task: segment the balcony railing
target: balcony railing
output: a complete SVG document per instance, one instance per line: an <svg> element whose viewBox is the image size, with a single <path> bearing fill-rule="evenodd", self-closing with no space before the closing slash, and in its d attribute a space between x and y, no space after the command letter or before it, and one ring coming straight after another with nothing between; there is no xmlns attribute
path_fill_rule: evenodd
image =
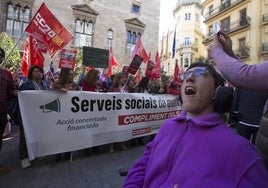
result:
<svg viewBox="0 0 268 188"><path fill-rule="evenodd" d="M198 44L194 43L188 42L190 43L184 43L180 44L179 49L186 48L191 48L193 50L197 51L198 49L197 45Z"/></svg>
<svg viewBox="0 0 268 188"><path fill-rule="evenodd" d="M233 2L232 3L228 2L221 5L217 7L216 7L208 12L204 17L205 17L205 22L210 19L229 9L233 7L242 2L244 1L242 0L238 0Z"/></svg>
<svg viewBox="0 0 268 188"><path fill-rule="evenodd" d="M221 4L219 10L222 11L230 7L231 6L231 2L229 2L231 1L227 2L223 4Z"/></svg>
<svg viewBox="0 0 268 188"><path fill-rule="evenodd" d="M234 51L234 52L238 58L243 59L244 58L248 58L249 56L249 48L247 46L243 46L245 47L241 47L240 49Z"/></svg>
<svg viewBox="0 0 268 188"><path fill-rule="evenodd" d="M241 29L243 29L249 27L251 24L251 18L248 16L244 17L246 18L239 19L235 21L230 24L230 27L221 28L221 30L225 32L225 33L229 33L240 30ZM203 41L203 43L206 43L212 40L213 38L213 34L209 33L211 34L206 35Z"/></svg>

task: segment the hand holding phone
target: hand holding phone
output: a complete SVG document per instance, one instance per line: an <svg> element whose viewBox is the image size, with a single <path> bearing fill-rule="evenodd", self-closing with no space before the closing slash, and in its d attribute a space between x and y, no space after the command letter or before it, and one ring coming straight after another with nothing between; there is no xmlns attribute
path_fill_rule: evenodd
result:
<svg viewBox="0 0 268 188"><path fill-rule="evenodd" d="M223 42L221 41L226 42L226 39L224 35L220 30L219 32L217 32L218 39L221 44Z"/></svg>
<svg viewBox="0 0 268 188"><path fill-rule="evenodd" d="M217 34L218 38L218 40L222 45L224 52L228 54L228 55L237 59L237 58L232 49L232 41L229 36L225 33L221 31L220 30Z"/></svg>

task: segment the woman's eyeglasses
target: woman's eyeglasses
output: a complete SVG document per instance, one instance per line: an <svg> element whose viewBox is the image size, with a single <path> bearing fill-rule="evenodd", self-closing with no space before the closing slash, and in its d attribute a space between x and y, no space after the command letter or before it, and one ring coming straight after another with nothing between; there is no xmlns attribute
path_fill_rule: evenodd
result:
<svg viewBox="0 0 268 188"><path fill-rule="evenodd" d="M180 77L182 81L186 79L191 75L193 75L195 77L205 77L207 74L207 70L209 70L205 67L200 67L196 68L191 70L191 69L183 73Z"/></svg>

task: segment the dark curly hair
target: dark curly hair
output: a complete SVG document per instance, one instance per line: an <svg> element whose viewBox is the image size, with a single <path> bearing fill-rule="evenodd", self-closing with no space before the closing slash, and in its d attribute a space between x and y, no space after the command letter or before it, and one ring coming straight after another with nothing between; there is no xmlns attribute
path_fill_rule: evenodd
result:
<svg viewBox="0 0 268 188"><path fill-rule="evenodd" d="M41 79L44 79L44 73L43 69L39 66L38 65L35 65L31 66L28 70L28 75L27 76L28 80L32 80L33 78L33 73L34 69L38 69L42 74L43 72L43 78Z"/></svg>

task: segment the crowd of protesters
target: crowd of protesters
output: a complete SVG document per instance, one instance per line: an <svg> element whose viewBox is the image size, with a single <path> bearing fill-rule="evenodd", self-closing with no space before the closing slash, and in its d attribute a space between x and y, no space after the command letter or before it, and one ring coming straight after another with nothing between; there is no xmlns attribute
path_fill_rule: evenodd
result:
<svg viewBox="0 0 268 188"><path fill-rule="evenodd" d="M31 166L31 161L29 161L25 138L22 119L18 103L18 91L29 90L56 90L64 92L72 90L80 91L101 92L137 93L167 94L171 90L170 94L178 94L180 89L181 88L173 86L172 78L166 83L162 82L161 78L153 80L148 77L142 76L141 71L136 76L128 74L124 72L119 72L109 77L101 73L101 69L95 68L88 68L84 66L81 67L81 71L77 78L74 77L74 71L69 68L61 68L55 75L50 71L45 71L37 65L29 67L28 75L24 75L20 69L16 70L13 68L6 70L8 68L1 68L1 77L7 77L3 78L8 82L1 85L1 104L0 113L1 117L0 121L1 127L0 134L4 136L5 126L8 122L7 118L7 114L11 117L12 123L19 126L19 155L21 162L21 168L27 168ZM139 144L145 144L146 140L141 138L134 145L132 140L129 142L111 143L107 145L109 152L114 152L114 148L118 145L121 149L126 150L129 143L131 146ZM91 149L94 153L100 153L101 151L100 146L95 146L84 150L86 154ZM0 165L0 174L10 171L7 167ZM64 157L69 160L72 156L73 152L65 152ZM55 161L59 163L62 154L55 154ZM1 61L4 57L4 52L1 48L0 53ZM46 157L38 157L39 160ZM2 139L1 139L0 147L1 149ZM168 87L172 85L172 89Z"/></svg>
<svg viewBox="0 0 268 188"><path fill-rule="evenodd" d="M161 78L153 79L147 76L143 76L142 72L139 69L137 75L131 75L122 71L115 74L109 77L102 73L105 71L97 68L91 68L89 69L84 66L81 67L81 71L77 78L74 77L74 71L69 68L61 68L58 75L53 75L52 72L46 72L41 68L37 66L33 66L29 68L27 76L23 76L20 72L13 69L9 70L9 71L4 68L0 69L1 73L0 94L0 134L3 135L8 122L7 113L14 123L20 127L19 155L21 160L21 168L27 168L31 166L31 162L28 158L28 154L25 139L23 125L17 98L18 94L18 91L29 90L56 90L64 92L71 91L107 92L128 93L146 93L154 95L155 94L166 94L181 95L181 90L182 82L175 81L172 77L165 83ZM122 150L127 150L129 145L145 144L149 141L153 141L156 135L149 135L151 136L142 137L125 142L115 143L110 143L106 145L109 152L114 152L115 146L119 146ZM241 134L245 132L245 127L239 126L244 120L238 118L237 127L238 134L250 140L250 138ZM188 71L187 77L204 77L205 73L194 72ZM87 153L90 148L95 153L101 152L100 145L83 150ZM0 165L0 174L10 171L7 167ZM65 152L65 159L71 159L73 152ZM255 145L255 137L258 130L255 126L253 137L251 140ZM5 56L4 52L0 47L0 57L1 63ZM59 162L62 154L56 154L55 162ZM254 125L258 125L260 120L259 116ZM267 100L267 94L266 92L263 101ZM262 113L263 106L258 110ZM0 149L1 151L2 140L1 138ZM245 105L242 109L247 109ZM239 110L241 115L242 111L243 110ZM260 99L256 101L260 103ZM260 105L264 105L262 101ZM245 122L248 124L253 122ZM43 159L45 156L39 158Z"/></svg>

